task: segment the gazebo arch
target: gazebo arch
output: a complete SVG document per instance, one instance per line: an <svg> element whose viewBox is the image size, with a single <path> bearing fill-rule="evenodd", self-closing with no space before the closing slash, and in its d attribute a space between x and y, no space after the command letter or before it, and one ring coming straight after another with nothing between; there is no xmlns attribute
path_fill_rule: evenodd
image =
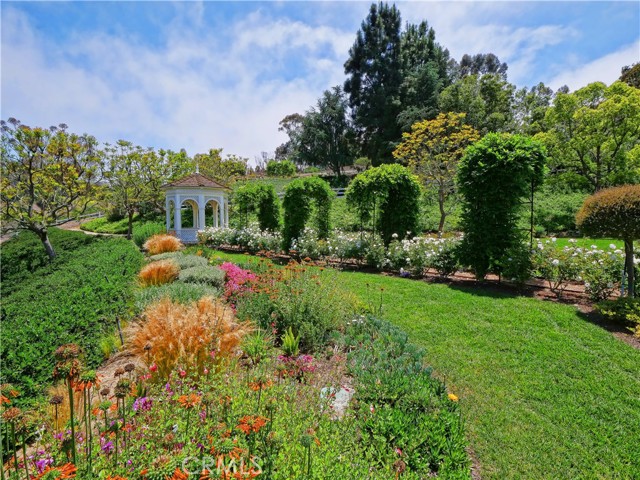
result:
<svg viewBox="0 0 640 480"><path fill-rule="evenodd" d="M199 173L195 173L163 186L162 188L166 193L165 205L166 211L166 224L167 232L174 234L184 243L197 243L197 232L205 227L207 223L205 214L206 204L214 206L213 217L213 226L228 227L229 203L229 188ZM191 205L193 212L193 222L191 228L182 228L182 209L185 204ZM170 213L173 206L173 215Z"/></svg>

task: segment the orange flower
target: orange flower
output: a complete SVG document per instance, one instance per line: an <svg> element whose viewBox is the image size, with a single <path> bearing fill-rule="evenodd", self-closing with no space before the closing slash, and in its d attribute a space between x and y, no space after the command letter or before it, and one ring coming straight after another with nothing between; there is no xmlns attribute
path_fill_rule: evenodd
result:
<svg viewBox="0 0 640 480"><path fill-rule="evenodd" d="M272 386L273 382L271 380L267 380L259 379L261 380L257 380L254 382L250 382L248 385L250 389L254 391L263 390Z"/></svg>
<svg viewBox="0 0 640 480"><path fill-rule="evenodd" d="M453 402L458 402L459 398L455 394L451 393L449 395L448 393L448 398Z"/></svg>
<svg viewBox="0 0 640 480"><path fill-rule="evenodd" d="M236 427L248 436L252 432L259 432L261 428L265 426L268 420L267 418L260 416L255 416L247 415L239 419L240 424Z"/></svg>
<svg viewBox="0 0 640 480"><path fill-rule="evenodd" d="M76 466L70 463L61 466L55 467L48 466L42 473L35 477L36 480L38 480L46 476L52 472L56 472L58 474L55 478L55 480L61 480L65 479L74 478L77 470Z"/></svg>
<svg viewBox="0 0 640 480"><path fill-rule="evenodd" d="M194 407L200 403L201 397L196 394L193 393L188 395L182 395L178 398L178 402L185 408L189 409Z"/></svg>
<svg viewBox="0 0 640 480"><path fill-rule="evenodd" d="M125 477L121 477L123 476L115 475L117 476L108 476L107 475L106 480L129 480Z"/></svg>
<svg viewBox="0 0 640 480"><path fill-rule="evenodd" d="M11 403L9 399L3 395L0 394L0 405L5 404L9 404Z"/></svg>
<svg viewBox="0 0 640 480"><path fill-rule="evenodd" d="M172 476L171 476L169 480L187 480L188 478L188 474L181 470L177 468L176 468Z"/></svg>

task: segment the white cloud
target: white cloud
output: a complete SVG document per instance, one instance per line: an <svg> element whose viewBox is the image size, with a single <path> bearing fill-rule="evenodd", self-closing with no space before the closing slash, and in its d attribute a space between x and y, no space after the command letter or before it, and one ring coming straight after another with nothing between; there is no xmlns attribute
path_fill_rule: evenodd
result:
<svg viewBox="0 0 640 480"><path fill-rule="evenodd" d="M287 138L278 129L278 122L287 114L304 111L314 104L323 90L342 81L342 67L352 35L324 26L314 27L295 21L275 20L255 14L230 27L234 42L226 46L212 33L195 29L202 15L196 9L165 28L166 43L161 47L150 47L126 38L101 33L76 35L66 44L53 44L38 33L25 15L17 10L8 8L3 11L2 66L2 118L13 116L30 125L47 126L64 122L74 131L87 131L102 141L114 142L120 137L142 145L175 149L185 148L191 154L217 147L252 159L262 151L272 151ZM288 72L287 54L301 59L300 72ZM194 29L185 28L185 24L194 24Z"/></svg>
<svg viewBox="0 0 640 480"><path fill-rule="evenodd" d="M563 66L563 70L548 83L554 90L566 84L573 91L595 81L601 81L608 85L618 79L621 73L621 68L626 65L630 65L640 61L640 38L633 43L585 64L581 63L577 57L574 61Z"/></svg>

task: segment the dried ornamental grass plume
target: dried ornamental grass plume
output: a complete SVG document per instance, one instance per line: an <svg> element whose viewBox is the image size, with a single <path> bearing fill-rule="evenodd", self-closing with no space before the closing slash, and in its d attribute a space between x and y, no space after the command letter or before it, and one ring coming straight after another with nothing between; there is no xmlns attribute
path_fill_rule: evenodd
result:
<svg viewBox="0 0 640 480"><path fill-rule="evenodd" d="M184 246L179 239L171 235L163 234L159 234L151 237L144 243L143 248L151 255L155 255L170 252L175 252L181 250Z"/></svg>
<svg viewBox="0 0 640 480"><path fill-rule="evenodd" d="M207 297L188 305L177 304L165 299L151 305L143 312L143 320L129 328L127 334L129 348L133 354L145 359L157 368L153 378L166 379L175 366L179 365L202 373L204 365L211 357L211 352L216 352L215 358L226 357L234 353L244 335L251 331L249 324L238 322L231 308L220 302ZM147 344L153 346L150 351L144 349Z"/></svg>
<svg viewBox="0 0 640 480"><path fill-rule="evenodd" d="M160 285L172 282L179 276L180 268L176 262L169 260L160 260L162 261L153 262L143 267L138 276L140 284L145 287L149 286Z"/></svg>

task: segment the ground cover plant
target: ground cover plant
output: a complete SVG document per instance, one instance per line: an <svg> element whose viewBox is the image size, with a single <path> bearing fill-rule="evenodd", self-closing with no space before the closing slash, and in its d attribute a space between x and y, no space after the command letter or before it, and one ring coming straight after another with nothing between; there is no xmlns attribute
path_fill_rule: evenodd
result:
<svg viewBox="0 0 640 480"><path fill-rule="evenodd" d="M76 342L84 348L88 364L94 368L102 359L99 343L101 335L114 331L117 317L128 318L132 309L134 279L143 257L133 243L118 238L89 236L79 232L60 232L52 230L51 239L59 253L52 263L41 263L43 252L41 248L31 248L38 239L32 234L27 232L2 245L2 341L0 347L0 357L2 361L2 382L11 382L23 391L22 399L36 400L51 382L53 365L52 352L63 342ZM16 265L29 265L30 271L16 271ZM28 251L34 255L30 259Z"/></svg>

